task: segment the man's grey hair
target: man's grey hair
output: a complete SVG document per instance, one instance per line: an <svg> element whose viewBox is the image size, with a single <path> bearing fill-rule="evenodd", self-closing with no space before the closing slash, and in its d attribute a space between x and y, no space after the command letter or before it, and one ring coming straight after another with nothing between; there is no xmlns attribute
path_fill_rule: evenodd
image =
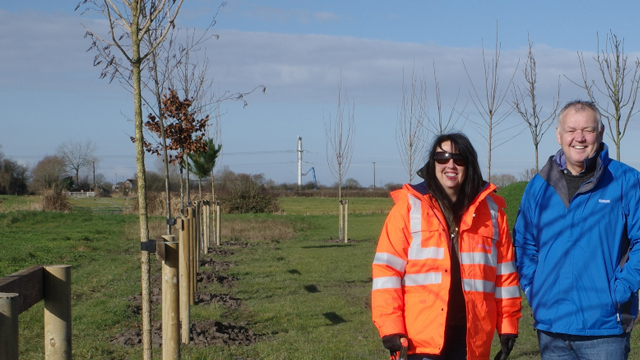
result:
<svg viewBox="0 0 640 360"><path fill-rule="evenodd" d="M569 102L561 109L559 113L557 122L559 127L563 114L569 109L572 109L578 112L584 111L586 110L590 110L594 112L596 116L596 120L598 124L598 132L601 132L603 129L603 125L601 117L601 112L593 101L575 100Z"/></svg>

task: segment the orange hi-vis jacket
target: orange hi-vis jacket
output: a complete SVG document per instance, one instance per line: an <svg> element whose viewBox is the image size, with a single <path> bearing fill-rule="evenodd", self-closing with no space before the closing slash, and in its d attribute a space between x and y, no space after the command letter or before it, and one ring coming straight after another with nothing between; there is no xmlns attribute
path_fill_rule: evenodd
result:
<svg viewBox="0 0 640 360"><path fill-rule="evenodd" d="M425 191L418 191L414 186L406 184L391 194L395 203L386 220L379 240L373 265L372 306L372 318L381 336L401 333L407 335L410 349L408 353L440 354L443 348L451 274L451 243L445 218L436 199ZM489 359L492 339L496 328L499 334L518 334L518 320L521 316L521 299L513 246L504 211L506 205L503 198L495 194L496 185L488 184L481 192L462 217L459 227L459 249L460 271L466 308L467 330L467 360Z"/></svg>

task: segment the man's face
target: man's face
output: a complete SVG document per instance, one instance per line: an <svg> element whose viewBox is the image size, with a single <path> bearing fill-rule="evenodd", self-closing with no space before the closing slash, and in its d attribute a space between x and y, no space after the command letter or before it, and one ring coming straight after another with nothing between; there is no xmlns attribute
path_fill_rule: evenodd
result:
<svg viewBox="0 0 640 360"><path fill-rule="evenodd" d="M591 109L582 109L578 111L571 108L564 112L556 129L557 135L557 140L564 152L568 169L575 175L584 170L584 160L594 155L602 141L603 129L599 132L596 115Z"/></svg>

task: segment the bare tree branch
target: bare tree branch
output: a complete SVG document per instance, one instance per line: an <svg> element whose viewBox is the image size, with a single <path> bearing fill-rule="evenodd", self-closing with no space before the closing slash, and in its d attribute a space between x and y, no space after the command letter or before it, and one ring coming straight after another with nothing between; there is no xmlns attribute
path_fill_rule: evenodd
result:
<svg viewBox="0 0 640 360"><path fill-rule="evenodd" d="M536 94L537 73L535 57L533 56L532 43L528 38L529 50L527 60L523 72L525 80L525 86L522 90L519 86L513 90L513 107L527 125L531 134L535 152L535 172L539 172L539 145L544 135L548 130L552 124L560 105L559 99L560 95L560 82L558 79L558 88L557 97L553 99L551 112L548 117L541 119L540 114L544 108L538 106ZM529 102L529 107L525 104Z"/></svg>
<svg viewBox="0 0 640 360"><path fill-rule="evenodd" d="M466 65L463 60L465 71L472 87L471 99L482 121L478 122L468 119L477 129L479 134L484 138L487 143L488 158L487 171L487 179L491 178L491 167L492 151L515 137L508 132L519 125L507 126L506 129L504 123L515 110L511 107L499 116L499 111L505 100L514 78L517 71L517 65L505 89L500 89L499 67L500 53L500 46L498 40L497 24L496 29L495 49L494 56L489 64L485 55L484 40L482 46L482 59L484 74L484 101L481 100L480 95L474 84Z"/></svg>
<svg viewBox="0 0 640 360"><path fill-rule="evenodd" d="M428 131L425 125L426 83L426 79L417 80L414 65L411 76L411 80L409 94L404 81L404 70L403 74L402 103L397 119L396 126L396 142L402 163L409 177L410 184L422 162L427 139Z"/></svg>
<svg viewBox="0 0 640 360"><path fill-rule="evenodd" d="M598 67L602 81L600 86L593 80L589 80L583 54L579 52L578 57L582 79L582 85L570 80L571 82L585 90L589 99L597 105L608 125L608 134L616 147L616 159L620 161L621 151L621 142L625 135L629 122L638 112L635 108L640 82L640 61L637 57L632 65L628 65L628 56L624 50L624 39L619 39L611 30L607 35L604 45L604 49L600 50L600 41L598 36L598 45L597 54L593 59Z"/></svg>

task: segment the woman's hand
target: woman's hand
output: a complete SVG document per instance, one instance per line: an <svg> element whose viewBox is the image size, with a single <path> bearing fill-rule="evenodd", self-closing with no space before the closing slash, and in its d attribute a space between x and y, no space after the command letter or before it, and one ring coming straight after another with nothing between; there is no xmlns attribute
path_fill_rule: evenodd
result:
<svg viewBox="0 0 640 360"><path fill-rule="evenodd" d="M391 335L387 335L382 337L382 342L384 347L392 353L390 354L394 354L401 350L402 346L401 342L401 338L406 338L406 335L402 334L393 334Z"/></svg>

